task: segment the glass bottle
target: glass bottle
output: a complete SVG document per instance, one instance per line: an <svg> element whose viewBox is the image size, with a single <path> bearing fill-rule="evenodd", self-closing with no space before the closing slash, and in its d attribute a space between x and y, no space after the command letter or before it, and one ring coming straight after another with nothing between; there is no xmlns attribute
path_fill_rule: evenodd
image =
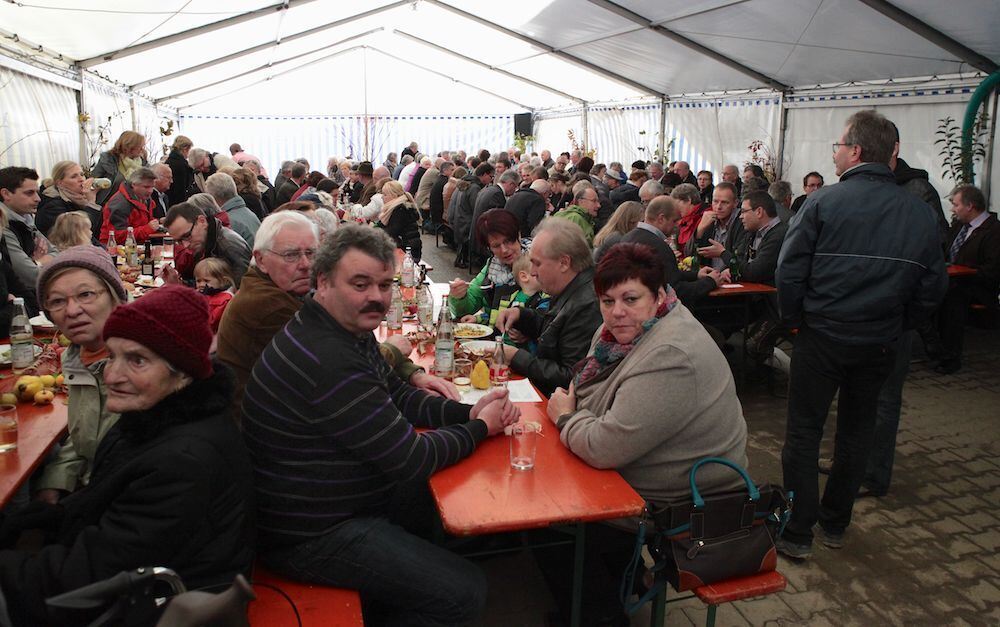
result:
<svg viewBox="0 0 1000 627"><path fill-rule="evenodd" d="M502 336L497 336L490 369L490 379L492 387L501 387L506 388L510 377L510 368L505 355Z"/></svg>
<svg viewBox="0 0 1000 627"><path fill-rule="evenodd" d="M11 347L11 362L14 375L19 375L34 363L33 331L23 298L15 297L13 303L13 314L9 332Z"/></svg>
<svg viewBox="0 0 1000 627"><path fill-rule="evenodd" d="M112 259L112 263L117 266L118 264L118 247L115 236L115 232L112 228L109 232L107 244L107 250Z"/></svg>
<svg viewBox="0 0 1000 627"><path fill-rule="evenodd" d="M388 329L393 330L402 330L403 309L403 305L399 282L398 280L394 280L392 290L391 303L386 316Z"/></svg>
<svg viewBox="0 0 1000 627"><path fill-rule="evenodd" d="M423 281L418 289L417 296L418 322L419 326L426 330L430 330L433 325L433 297L430 291L430 286L428 282Z"/></svg>
<svg viewBox="0 0 1000 627"><path fill-rule="evenodd" d="M401 285L405 288L412 288L414 285L414 274L415 262L410 247L406 247L404 257L402 261L401 276Z"/></svg>
<svg viewBox="0 0 1000 627"><path fill-rule="evenodd" d="M133 227L128 227L126 238L124 243L125 249L126 264L130 267L138 266L138 257L136 240L135 240Z"/></svg>
<svg viewBox="0 0 1000 627"><path fill-rule="evenodd" d="M144 275L153 276L154 272L154 263L151 242L147 240L144 246L144 250L142 258L141 270L140 274Z"/></svg>
<svg viewBox="0 0 1000 627"><path fill-rule="evenodd" d="M443 295L442 304L438 319L437 335L435 345L434 375L449 380L453 379L455 345L454 324L448 301L448 295Z"/></svg>

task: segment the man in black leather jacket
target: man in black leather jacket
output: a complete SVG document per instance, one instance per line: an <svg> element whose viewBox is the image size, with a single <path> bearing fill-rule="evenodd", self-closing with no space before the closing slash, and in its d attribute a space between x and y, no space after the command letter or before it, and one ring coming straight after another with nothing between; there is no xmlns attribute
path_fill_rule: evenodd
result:
<svg viewBox="0 0 1000 627"><path fill-rule="evenodd" d="M890 122L874 111L860 111L849 118L842 137L833 145L835 167L841 183L813 192L792 220L779 257L776 279L781 315L786 323L799 328L791 364L787 433L782 455L785 489L795 491L796 507L777 550L796 559L810 557L814 523L819 522L821 541L830 548L842 548L844 532L850 522L854 499L861 484L873 438L878 393L888 376L894 360L894 344L905 330L930 315L944 295L948 282L937 230L937 220L927 204L898 186L888 165L897 139ZM817 469L819 446L830 404L839 390L836 444L832 469L820 504Z"/></svg>
<svg viewBox="0 0 1000 627"><path fill-rule="evenodd" d="M518 335L537 341L537 350L534 355L530 351L509 346L505 348L512 370L527 377L543 394L549 395L558 387L568 388L573 372L573 366L587 355L594 333L603 321L593 286L593 262L590 249L579 226L567 220L548 218L541 222L534 237L531 250L532 275L536 277L545 292L551 295L550 308L544 312L520 308L511 308L501 311L496 321L496 328L518 342Z"/></svg>

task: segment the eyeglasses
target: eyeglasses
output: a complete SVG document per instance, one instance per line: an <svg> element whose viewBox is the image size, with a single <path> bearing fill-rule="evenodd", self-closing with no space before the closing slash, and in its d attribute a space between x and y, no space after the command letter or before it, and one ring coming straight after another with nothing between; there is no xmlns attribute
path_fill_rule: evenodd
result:
<svg viewBox="0 0 1000 627"><path fill-rule="evenodd" d="M278 252L271 250L266 251L277 256L281 257L283 261L290 264L295 263L302 257L304 256L307 261L312 261L317 251L313 247L301 250L291 250L283 252Z"/></svg>
<svg viewBox="0 0 1000 627"><path fill-rule="evenodd" d="M100 290L83 290L74 295L65 297L53 297L48 299L44 305L45 309L50 312L58 312L63 310L68 306L70 299L74 300L78 305L86 305L93 304L99 297L108 292L105 288Z"/></svg>
<svg viewBox="0 0 1000 627"><path fill-rule="evenodd" d="M834 153L837 151L839 147L846 146L853 146L858 144L850 143L834 143L833 142L832 147Z"/></svg>
<svg viewBox="0 0 1000 627"><path fill-rule="evenodd" d="M191 239L195 226L198 222L194 222L191 226L187 233L180 237L176 238L175 242L180 243L185 243Z"/></svg>

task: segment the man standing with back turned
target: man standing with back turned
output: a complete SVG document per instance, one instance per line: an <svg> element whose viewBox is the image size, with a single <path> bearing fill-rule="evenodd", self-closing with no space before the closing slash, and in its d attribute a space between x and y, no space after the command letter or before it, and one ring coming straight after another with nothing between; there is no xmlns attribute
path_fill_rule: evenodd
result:
<svg viewBox="0 0 1000 627"><path fill-rule="evenodd" d="M785 489L795 491L795 506L791 520L776 546L785 556L801 559L810 557L815 523L823 545L841 549L873 440L878 393L893 366L893 345L903 332L931 314L947 290L947 278L934 214L925 203L897 186L888 165L897 139L890 121L874 111L861 111L851 116L840 139L832 147L839 183L813 192L792 220L778 260L776 281L781 315L787 325L799 328L791 364L786 439L782 454ZM839 389L834 461L821 502L818 487L818 455L827 413Z"/></svg>

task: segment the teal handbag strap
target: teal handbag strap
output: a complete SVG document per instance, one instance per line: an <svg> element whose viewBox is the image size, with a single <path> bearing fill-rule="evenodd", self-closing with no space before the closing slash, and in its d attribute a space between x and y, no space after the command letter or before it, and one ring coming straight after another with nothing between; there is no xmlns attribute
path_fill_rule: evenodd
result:
<svg viewBox="0 0 1000 627"><path fill-rule="evenodd" d="M690 484L693 500L694 507L700 509L704 507L704 499L701 495L696 484L696 474L699 468L705 464L714 463L724 465L738 472L743 479L747 487L749 493L749 497L752 502L757 502L760 498L760 494L758 489L744 468L734 462L723 458L715 457L708 457L700 460L694 464L690 472Z"/></svg>

